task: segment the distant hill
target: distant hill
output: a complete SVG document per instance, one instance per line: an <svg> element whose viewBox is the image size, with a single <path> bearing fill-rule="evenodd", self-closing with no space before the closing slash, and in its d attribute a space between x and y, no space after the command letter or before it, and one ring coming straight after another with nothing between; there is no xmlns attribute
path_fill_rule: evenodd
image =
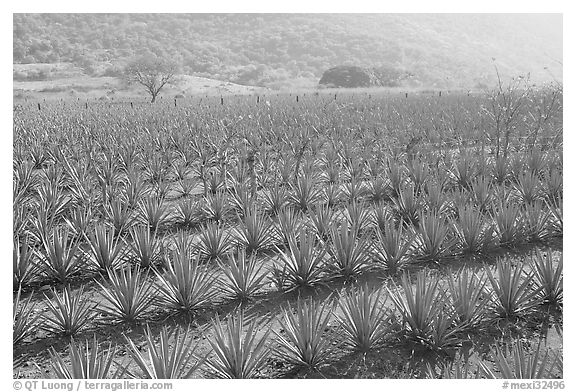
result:
<svg viewBox="0 0 576 392"><path fill-rule="evenodd" d="M82 68L85 75L114 76L127 60L134 56L149 53L169 57L179 63L182 73L241 84L274 87L316 84L326 69L341 65L353 65L363 67L383 67L411 73L410 84L415 87L472 87L494 82L494 63L504 76L530 73L535 82L562 78L562 19L561 15L502 14L257 14L14 14L13 59L14 64L49 63L71 63ZM22 80L28 75L18 75L15 69L14 80Z"/></svg>

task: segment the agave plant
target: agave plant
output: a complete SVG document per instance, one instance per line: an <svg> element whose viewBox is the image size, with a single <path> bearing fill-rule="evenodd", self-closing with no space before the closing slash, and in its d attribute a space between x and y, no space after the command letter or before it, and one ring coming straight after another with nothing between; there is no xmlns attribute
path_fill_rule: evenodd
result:
<svg viewBox="0 0 576 392"><path fill-rule="evenodd" d="M495 366L499 374L499 376L483 362L480 362L480 369L486 378L523 379L550 379L555 378L562 373L562 369L558 369L560 361L560 354L558 353L551 355L549 349L542 355L541 342L540 340L534 352L530 352L523 346L522 341L518 340L512 345L504 348L503 350L498 347L490 351L494 360Z"/></svg>
<svg viewBox="0 0 576 392"><path fill-rule="evenodd" d="M34 313L34 310L31 301L33 292L26 300L21 300L21 289L18 289L13 302L13 345L16 345L20 343L36 329L36 323L40 316Z"/></svg>
<svg viewBox="0 0 576 392"><path fill-rule="evenodd" d="M366 193L366 189L362 181L354 176L351 181L345 184L343 192L346 199L350 203L359 201Z"/></svg>
<svg viewBox="0 0 576 392"><path fill-rule="evenodd" d="M19 239L17 234L13 240L13 289L16 290L23 286L28 285L38 277L39 271L36 256L33 250L29 245L29 235L24 235L22 239Z"/></svg>
<svg viewBox="0 0 576 392"><path fill-rule="evenodd" d="M296 208L304 212L319 201L321 196L321 189L317 185L316 181L308 176L299 176L295 183L291 187L291 192L289 196L290 203Z"/></svg>
<svg viewBox="0 0 576 392"><path fill-rule="evenodd" d="M84 345L76 343L73 338L68 346L69 353L69 360L67 361L52 347L49 352L51 368L56 378L63 379L102 379L117 378L121 372L118 368L116 372L112 372L112 366L115 362L114 357L117 348L110 343L105 351L101 350L95 334L91 342L86 341Z"/></svg>
<svg viewBox="0 0 576 392"><path fill-rule="evenodd" d="M263 281L267 274L260 273L264 264L259 264L254 254L247 258L246 253L243 249L238 252L238 256L236 256L230 251L228 258L224 261L219 263L221 269L224 274L225 279L220 281L221 286L228 296L234 299L238 299L244 301L251 299L264 285Z"/></svg>
<svg viewBox="0 0 576 392"><path fill-rule="evenodd" d="M412 185L408 185L399 189L396 198L393 199L394 211L398 219L417 226L423 203L415 188Z"/></svg>
<svg viewBox="0 0 576 392"><path fill-rule="evenodd" d="M205 202L202 211L205 218L215 223L221 223L226 220L231 210L231 206L226 193L219 191L212 195L212 194L205 197Z"/></svg>
<svg viewBox="0 0 576 392"><path fill-rule="evenodd" d="M448 222L443 218L433 213L423 213L421 216L419 226L415 233L414 250L415 254L420 260L428 262L436 262L454 255L457 249L458 241L453 232L453 225Z"/></svg>
<svg viewBox="0 0 576 392"><path fill-rule="evenodd" d="M132 210L129 204L124 202L119 199L114 199L107 204L105 208L107 221L113 226L117 235L123 234L126 229L130 228L135 219L134 218Z"/></svg>
<svg viewBox="0 0 576 392"><path fill-rule="evenodd" d="M245 247L247 252L252 253L256 253L271 248L277 241L276 229L271 221L254 209L247 209L244 214L244 218L236 232L236 237L239 244Z"/></svg>
<svg viewBox="0 0 576 392"><path fill-rule="evenodd" d="M358 226L349 227L347 219L339 225L333 224L330 230L330 239L327 251L331 258L332 263L330 266L336 276L340 276L346 279L354 278L371 268L370 262L370 238L366 235L361 237Z"/></svg>
<svg viewBox="0 0 576 392"><path fill-rule="evenodd" d="M148 325L145 332L145 346L147 351L147 355L142 353L137 344L130 338L126 336L127 345L125 346L127 352L140 370L136 373L126 370L130 377L142 379L186 379L191 377L202 365L204 361L196 353L198 345L193 345L193 339L188 337L189 332L188 328L183 334L179 328L169 332L168 327L163 327L159 335L158 343L155 343L156 338L152 333Z"/></svg>
<svg viewBox="0 0 576 392"><path fill-rule="evenodd" d="M334 211L327 205L317 205L309 211L309 216L313 227L320 238L325 241L328 240L330 227L333 222L336 218Z"/></svg>
<svg viewBox="0 0 576 392"><path fill-rule="evenodd" d="M138 172L134 171L127 172L127 177L123 191L121 194L126 201L129 208L136 208L144 197L149 191L149 188L146 184L143 179Z"/></svg>
<svg viewBox="0 0 576 392"><path fill-rule="evenodd" d="M203 217L202 210L198 201L188 198L179 200L175 207L175 211L174 218L175 223L183 227L193 227L201 221Z"/></svg>
<svg viewBox="0 0 576 392"><path fill-rule="evenodd" d="M378 176L373 181L369 181L366 191L367 200L372 203L377 204L383 203L391 200L390 181L382 177Z"/></svg>
<svg viewBox="0 0 576 392"><path fill-rule="evenodd" d="M100 310L104 313L106 317L112 320L117 320L122 322L135 323L144 319L149 311L154 298L154 293L153 284L148 278L148 274L143 272L137 267L133 270L129 268L112 271L108 271L109 281L104 283L96 282L100 287L102 296L109 302L100 305Z"/></svg>
<svg viewBox="0 0 576 392"><path fill-rule="evenodd" d="M482 212L486 212L493 201L494 197L493 188L492 184L489 178L482 176L474 180L471 185L471 189L472 199L476 207Z"/></svg>
<svg viewBox="0 0 576 392"><path fill-rule="evenodd" d="M80 207L71 211L70 216L65 218L67 223L77 237L81 237L87 234L89 228L92 223L94 217L93 212L90 206L83 206L85 207Z"/></svg>
<svg viewBox="0 0 576 392"><path fill-rule="evenodd" d="M522 243L525 239L525 224L520 210L516 205L502 201L499 205L496 213L492 216L494 217L495 225L498 241L501 246L510 247Z"/></svg>
<svg viewBox="0 0 576 392"><path fill-rule="evenodd" d="M434 350L444 350L452 348L458 345L460 341L457 334L459 330L456 320L456 314L448 305L446 291L439 286L439 278L430 276L426 271L422 271L417 274L415 286L406 273L402 275L401 287L395 286L392 290L388 289L390 296L402 318L403 322L407 327L407 331L412 340Z"/></svg>
<svg viewBox="0 0 576 392"><path fill-rule="evenodd" d="M347 204L344 214L349 223L351 227L357 227L360 232L364 232L369 228L372 222L371 215L371 210L363 203L354 200Z"/></svg>
<svg viewBox="0 0 576 392"><path fill-rule="evenodd" d="M344 335L344 341L347 346L356 351L365 353L374 348L381 343L388 332L391 318L390 312L383 304L386 298L382 298L382 289L375 291L369 290L367 285L363 285L359 289L347 291L340 299L338 303L338 307L343 316L336 315L336 318L339 322Z"/></svg>
<svg viewBox="0 0 576 392"><path fill-rule="evenodd" d="M406 232L404 228L403 222L396 228L393 222L387 221L381 229L376 231L376 240L372 246L372 250L374 258L377 262L381 263L390 274L395 275L398 271L402 270L409 261L413 248L414 234L411 232Z"/></svg>
<svg viewBox="0 0 576 392"><path fill-rule="evenodd" d="M217 316L212 322L213 338L208 340L216 356L207 359L206 364L209 372L218 378L229 379L242 379L255 378L267 360L271 351L266 345L267 340L270 333L270 328L266 329L262 335L258 336L265 327L255 319L251 321L247 320L242 310L228 317L224 325Z"/></svg>
<svg viewBox="0 0 576 392"><path fill-rule="evenodd" d="M474 161L466 155L462 155L453 162L453 166L450 170L451 179L456 186L462 189L470 189L472 183L475 176L476 169L474 165Z"/></svg>
<svg viewBox="0 0 576 392"><path fill-rule="evenodd" d="M133 240L130 242L131 258L143 268L148 268L153 266L161 260L162 250L162 243L151 230L150 226L136 226L130 230L130 238Z"/></svg>
<svg viewBox="0 0 576 392"><path fill-rule="evenodd" d="M175 192L178 198L191 196L195 193L194 192L198 185L197 179L193 178L188 178L184 179L177 180Z"/></svg>
<svg viewBox="0 0 576 392"><path fill-rule="evenodd" d="M489 251L496 246L495 231L492 221L488 219L476 208L467 204L458 210L458 217L453 225L460 250L465 254L480 254Z"/></svg>
<svg viewBox="0 0 576 392"><path fill-rule="evenodd" d="M486 272L492 287L492 291L491 306L494 312L501 318L512 319L531 310L538 305L538 297L540 294L541 288L534 287L534 272L525 273L523 269L523 265L520 263L513 266L509 259L504 261L499 261L496 265L496 277L489 268Z"/></svg>
<svg viewBox="0 0 576 392"><path fill-rule="evenodd" d="M458 321L462 328L473 328L479 325L486 317L490 298L488 294L486 286L487 282L483 275L477 275L469 272L467 268L463 268L458 271L456 275L450 275L447 281L448 287L449 298L453 307Z"/></svg>
<svg viewBox="0 0 576 392"><path fill-rule="evenodd" d="M200 254L203 259L211 261L223 258L233 245L230 240L231 236L229 232L219 225L214 223L209 223L205 225L200 233L199 240L200 238L199 248Z"/></svg>
<svg viewBox="0 0 576 392"><path fill-rule="evenodd" d="M513 184L513 188L519 201L525 204L532 204L538 200L542 199L542 194L541 185L540 181L537 175L531 172L520 174Z"/></svg>
<svg viewBox="0 0 576 392"><path fill-rule="evenodd" d="M86 236L88 248L88 262L92 268L100 272L117 269L123 265L127 254L124 242L121 238L117 237L116 232L114 228L110 229L103 225L97 225L91 234Z"/></svg>
<svg viewBox="0 0 576 392"><path fill-rule="evenodd" d="M163 199L158 197L146 197L139 202L139 215L140 219L143 223L147 224L150 229L155 232L163 225L169 221L169 211L167 207L163 204Z"/></svg>
<svg viewBox="0 0 576 392"><path fill-rule="evenodd" d="M343 197L343 193L340 184L336 183L329 183L322 188L322 195L318 202L322 202L330 208L337 206L341 202Z"/></svg>
<svg viewBox="0 0 576 392"><path fill-rule="evenodd" d="M418 191L424 188L431 175L430 170L428 166L425 162L415 160L411 160L407 166L408 172L408 176L412 182L416 190Z"/></svg>
<svg viewBox="0 0 576 392"><path fill-rule="evenodd" d="M331 300L327 300L323 303L310 299L306 300L299 300L295 309L290 306L283 310L282 316L279 321L282 333L272 330L276 336L276 344L273 350L277 357L294 365L294 366L317 370L323 365L327 363L333 353L330 338L324 334L331 320L334 306Z"/></svg>
<svg viewBox="0 0 576 392"><path fill-rule="evenodd" d="M300 228L298 235L290 235L288 239L288 247L287 251L280 251L280 260L282 263L282 270L276 268L277 274L281 274L282 282L280 288L287 286L289 291L297 288L308 287L313 287L323 282L325 278L324 273L326 249L324 246L317 245L316 236L312 233Z"/></svg>
<svg viewBox="0 0 576 392"><path fill-rule="evenodd" d="M265 190L262 194L262 201L264 210L272 216L276 216L289 202L288 198L288 194L287 189L276 183L269 188Z"/></svg>
<svg viewBox="0 0 576 392"><path fill-rule="evenodd" d="M215 286L216 280L214 272L206 267L199 264L199 256L195 257L190 260L187 253L177 251L172 253L171 259L164 273L155 272L158 278L158 302L163 308L175 313L191 313L202 307L207 306L213 302L216 296Z"/></svg>
<svg viewBox="0 0 576 392"><path fill-rule="evenodd" d="M79 246L80 244L79 239L70 239L70 233L68 227L56 227L46 236L42 235L41 242L41 247L37 252L39 263L39 267L49 280L56 280L63 283L68 281L82 270L84 260L80 257Z"/></svg>
<svg viewBox="0 0 576 392"><path fill-rule="evenodd" d="M534 272L535 283L540 287L539 296L540 300L545 303L556 304L561 304L563 299L563 256L561 254L555 267L554 265L552 252L549 250L545 253L538 251L532 261L531 267Z"/></svg>
<svg viewBox="0 0 576 392"><path fill-rule="evenodd" d="M284 244L287 244L290 236L295 235L300 229L303 225L303 216L301 212L294 210L290 208L286 208L280 212L277 217L277 221L276 225Z"/></svg>
<svg viewBox="0 0 576 392"><path fill-rule="evenodd" d="M67 336L74 336L84 330L93 319L93 313L95 305L83 297L83 287L73 294L71 288L68 286L64 288L61 298L56 291L52 289L52 300L45 295L48 310L47 315L42 315L42 319L44 323L41 328L53 333L60 334Z"/></svg>

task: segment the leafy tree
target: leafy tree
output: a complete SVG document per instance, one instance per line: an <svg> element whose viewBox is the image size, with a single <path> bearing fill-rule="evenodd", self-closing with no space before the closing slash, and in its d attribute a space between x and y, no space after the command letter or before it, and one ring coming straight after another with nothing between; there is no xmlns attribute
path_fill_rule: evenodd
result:
<svg viewBox="0 0 576 392"><path fill-rule="evenodd" d="M128 63L124 70L124 77L128 82L135 83L142 85L151 96L151 103L154 103L162 88L167 84L174 81L177 68L175 63L153 56L145 56L134 59Z"/></svg>

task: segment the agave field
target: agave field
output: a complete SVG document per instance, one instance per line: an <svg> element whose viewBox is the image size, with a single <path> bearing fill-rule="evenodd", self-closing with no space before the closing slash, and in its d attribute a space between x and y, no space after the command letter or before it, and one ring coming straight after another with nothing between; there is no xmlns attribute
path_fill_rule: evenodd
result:
<svg viewBox="0 0 576 392"><path fill-rule="evenodd" d="M186 98L176 101L163 99L154 104L139 102L26 102L14 108L13 143L13 377L42 378L483 378L562 378L563 273L562 250L563 221L562 88L557 86L525 89L501 87L491 93L397 94L359 92Z"/></svg>

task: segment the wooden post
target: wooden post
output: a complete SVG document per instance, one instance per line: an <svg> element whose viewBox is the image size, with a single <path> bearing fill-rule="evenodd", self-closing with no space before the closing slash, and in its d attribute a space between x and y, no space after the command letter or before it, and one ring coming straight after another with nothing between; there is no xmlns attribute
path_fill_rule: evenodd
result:
<svg viewBox="0 0 576 392"><path fill-rule="evenodd" d="M88 102L86 102L85 105L85 109L88 109Z"/></svg>
<svg viewBox="0 0 576 392"><path fill-rule="evenodd" d="M257 103L259 103L260 99L259 94L257 97Z"/></svg>
<svg viewBox="0 0 576 392"><path fill-rule="evenodd" d="M224 100L222 96L221 99L221 105L224 105Z"/></svg>
<svg viewBox="0 0 576 392"><path fill-rule="evenodd" d="M335 92L334 96L334 100L338 99L337 98L337 94Z"/></svg>
<svg viewBox="0 0 576 392"><path fill-rule="evenodd" d="M133 110L133 102L130 102L131 107Z"/></svg>
<svg viewBox="0 0 576 392"><path fill-rule="evenodd" d="M297 94L296 96L296 102L298 103L299 102L299 98Z"/></svg>
<svg viewBox="0 0 576 392"><path fill-rule="evenodd" d="M442 91L439 91L439 97L443 96L442 95Z"/></svg>
<svg viewBox="0 0 576 392"><path fill-rule="evenodd" d="M174 106L177 107L177 100L178 99L174 98Z"/></svg>
<svg viewBox="0 0 576 392"><path fill-rule="evenodd" d="M39 102L38 101L37 107L38 105L38 110L40 111L41 110L41 106Z"/></svg>
<svg viewBox="0 0 576 392"><path fill-rule="evenodd" d="M405 94L405 98L408 98L408 94L407 91Z"/></svg>

